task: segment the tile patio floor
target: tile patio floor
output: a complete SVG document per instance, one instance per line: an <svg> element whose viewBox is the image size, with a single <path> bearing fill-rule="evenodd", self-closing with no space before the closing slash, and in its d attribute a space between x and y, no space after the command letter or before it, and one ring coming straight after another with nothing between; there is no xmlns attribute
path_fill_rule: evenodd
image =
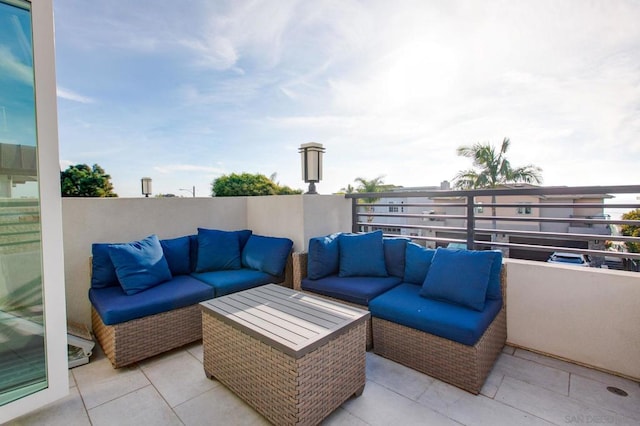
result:
<svg viewBox="0 0 640 426"><path fill-rule="evenodd" d="M563 425L571 424L640 425L640 387L638 383L519 349L506 346L479 396L475 396L371 353L367 354L367 383L362 396L346 402L322 423L328 425ZM260 425L268 422L219 383L205 378L202 365L202 345L197 343L140 363L134 367L114 370L99 349L89 364L69 370L70 394L63 400L9 423L13 425L229 425ZM627 392L627 397L618 396L606 390L607 386L615 386Z"/></svg>

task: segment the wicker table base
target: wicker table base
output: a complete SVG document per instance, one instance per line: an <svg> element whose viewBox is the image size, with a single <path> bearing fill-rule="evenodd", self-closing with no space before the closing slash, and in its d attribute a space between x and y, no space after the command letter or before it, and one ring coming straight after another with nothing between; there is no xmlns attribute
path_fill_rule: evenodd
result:
<svg viewBox="0 0 640 426"><path fill-rule="evenodd" d="M204 369L207 376L218 380L249 404L272 423L279 425L317 424L352 396L362 394L365 383L365 363L366 321L357 321L351 326L332 334L327 342L298 358L288 355L273 346L247 334L232 324L228 324L203 308L203 331Z"/></svg>

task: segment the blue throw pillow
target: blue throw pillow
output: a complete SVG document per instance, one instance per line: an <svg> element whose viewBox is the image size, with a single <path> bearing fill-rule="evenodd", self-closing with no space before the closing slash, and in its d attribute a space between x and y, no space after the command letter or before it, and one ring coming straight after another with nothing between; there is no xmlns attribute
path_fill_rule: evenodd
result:
<svg viewBox="0 0 640 426"><path fill-rule="evenodd" d="M370 233L360 234L342 234L338 237L340 262L339 263L339 277L360 276L385 277L388 276L385 263L383 244L382 231L375 231Z"/></svg>
<svg viewBox="0 0 640 426"><path fill-rule="evenodd" d="M383 244L386 268L389 275L401 278L403 278L405 270L405 259L406 245L410 240L406 238L383 238Z"/></svg>
<svg viewBox="0 0 640 426"><path fill-rule="evenodd" d="M489 281L487 291L487 299L498 300L502 300L501 278L502 262L502 252L498 250L493 251L486 251L493 254L493 261L490 273Z"/></svg>
<svg viewBox="0 0 640 426"><path fill-rule="evenodd" d="M209 271L241 269L241 256L238 232L233 232L217 230L198 228L198 248L196 272L200 273Z"/></svg>
<svg viewBox="0 0 640 426"><path fill-rule="evenodd" d="M252 230L238 230L236 231L232 231L237 234L239 241L239 246L241 252L244 248L247 242L252 234Z"/></svg>
<svg viewBox="0 0 640 426"><path fill-rule="evenodd" d="M337 274L339 267L339 249L338 238L341 233L335 233L328 236L311 238L309 241L308 251L307 278L315 280L331 275Z"/></svg>
<svg viewBox="0 0 640 426"><path fill-rule="evenodd" d="M406 244L404 277L403 278L404 282L420 285L424 283L426 277L432 262L432 260L436 250L432 249L428 249L417 244L410 242Z"/></svg>
<svg viewBox="0 0 640 426"><path fill-rule="evenodd" d="M292 248L293 244L292 240L285 238L270 237L255 235L251 235L246 244L242 253L242 265L248 268L265 272L274 276L280 276L284 275L287 260Z"/></svg>
<svg viewBox="0 0 640 426"><path fill-rule="evenodd" d="M495 258L494 252L462 250L456 250L437 248L423 286L419 294L424 297L458 304L481 312L484 307L492 264Z"/></svg>
<svg viewBox="0 0 640 426"><path fill-rule="evenodd" d="M115 269L108 250L110 243L94 243L92 246L92 260L91 283L91 288L97 289L120 285L119 284Z"/></svg>
<svg viewBox="0 0 640 426"><path fill-rule="evenodd" d="M159 241L156 235L152 235L142 240L123 244L115 244L109 245L109 253L115 267L117 277L124 292L128 295L132 295L140 292L166 281L170 280L172 276Z"/></svg>
<svg viewBox="0 0 640 426"><path fill-rule="evenodd" d="M186 275L190 273L190 241L188 236L179 237L179 238L160 240L161 245L167 262L172 275Z"/></svg>
<svg viewBox="0 0 640 426"><path fill-rule="evenodd" d="M198 234L188 235L190 248L189 252L190 260L190 272L194 272L196 271L198 256Z"/></svg>

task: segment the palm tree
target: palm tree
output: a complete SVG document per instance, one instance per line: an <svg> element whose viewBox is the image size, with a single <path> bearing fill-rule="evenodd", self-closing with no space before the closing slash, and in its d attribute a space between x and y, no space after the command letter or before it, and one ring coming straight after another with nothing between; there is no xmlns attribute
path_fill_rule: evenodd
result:
<svg viewBox="0 0 640 426"><path fill-rule="evenodd" d="M383 181L385 175L381 175L377 177L370 180L360 177L356 177L355 182L360 184L356 189L357 192L362 193L374 193L381 192L388 189L392 185L385 185ZM362 202L369 204L374 204L381 198L377 197L368 197L362 199ZM371 213L375 210L373 206L367 206L366 209L367 212ZM373 221L373 216L367 216L367 222L370 223Z"/></svg>
<svg viewBox="0 0 640 426"><path fill-rule="evenodd" d="M509 138L504 138L498 152L491 143L477 143L471 146L463 146L456 148L457 155L473 159L474 168L460 171L454 178L454 186L458 189L468 189L493 188L510 183L542 183L541 168L530 164L522 167L513 168L506 156L510 143ZM492 216L496 217L496 207L492 206ZM495 194L492 198L492 205L496 203ZM496 221L493 219L493 228L496 229Z"/></svg>

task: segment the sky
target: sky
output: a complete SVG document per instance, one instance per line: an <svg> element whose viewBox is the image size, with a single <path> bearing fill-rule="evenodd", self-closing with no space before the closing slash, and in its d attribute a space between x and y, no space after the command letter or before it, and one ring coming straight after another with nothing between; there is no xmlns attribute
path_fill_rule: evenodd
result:
<svg viewBox="0 0 640 426"><path fill-rule="evenodd" d="M62 169L76 163L99 164L109 173L120 197L140 197L140 177L153 178L153 192L190 196L193 185L197 196L210 196L212 180L226 173L276 173L278 183L303 190L298 146L315 141L325 145L323 180L316 187L324 195L338 191L360 177L368 179L383 175L385 183L406 186L434 186L471 166L469 159L455 156L457 147L483 141L499 145L506 136L512 141L508 156L513 166L532 164L542 167L543 185L623 185L640 183L640 2L636 0L493 1L409 0L322 0L312 1L208 0L136 2L109 0L54 0L60 160Z"/></svg>

